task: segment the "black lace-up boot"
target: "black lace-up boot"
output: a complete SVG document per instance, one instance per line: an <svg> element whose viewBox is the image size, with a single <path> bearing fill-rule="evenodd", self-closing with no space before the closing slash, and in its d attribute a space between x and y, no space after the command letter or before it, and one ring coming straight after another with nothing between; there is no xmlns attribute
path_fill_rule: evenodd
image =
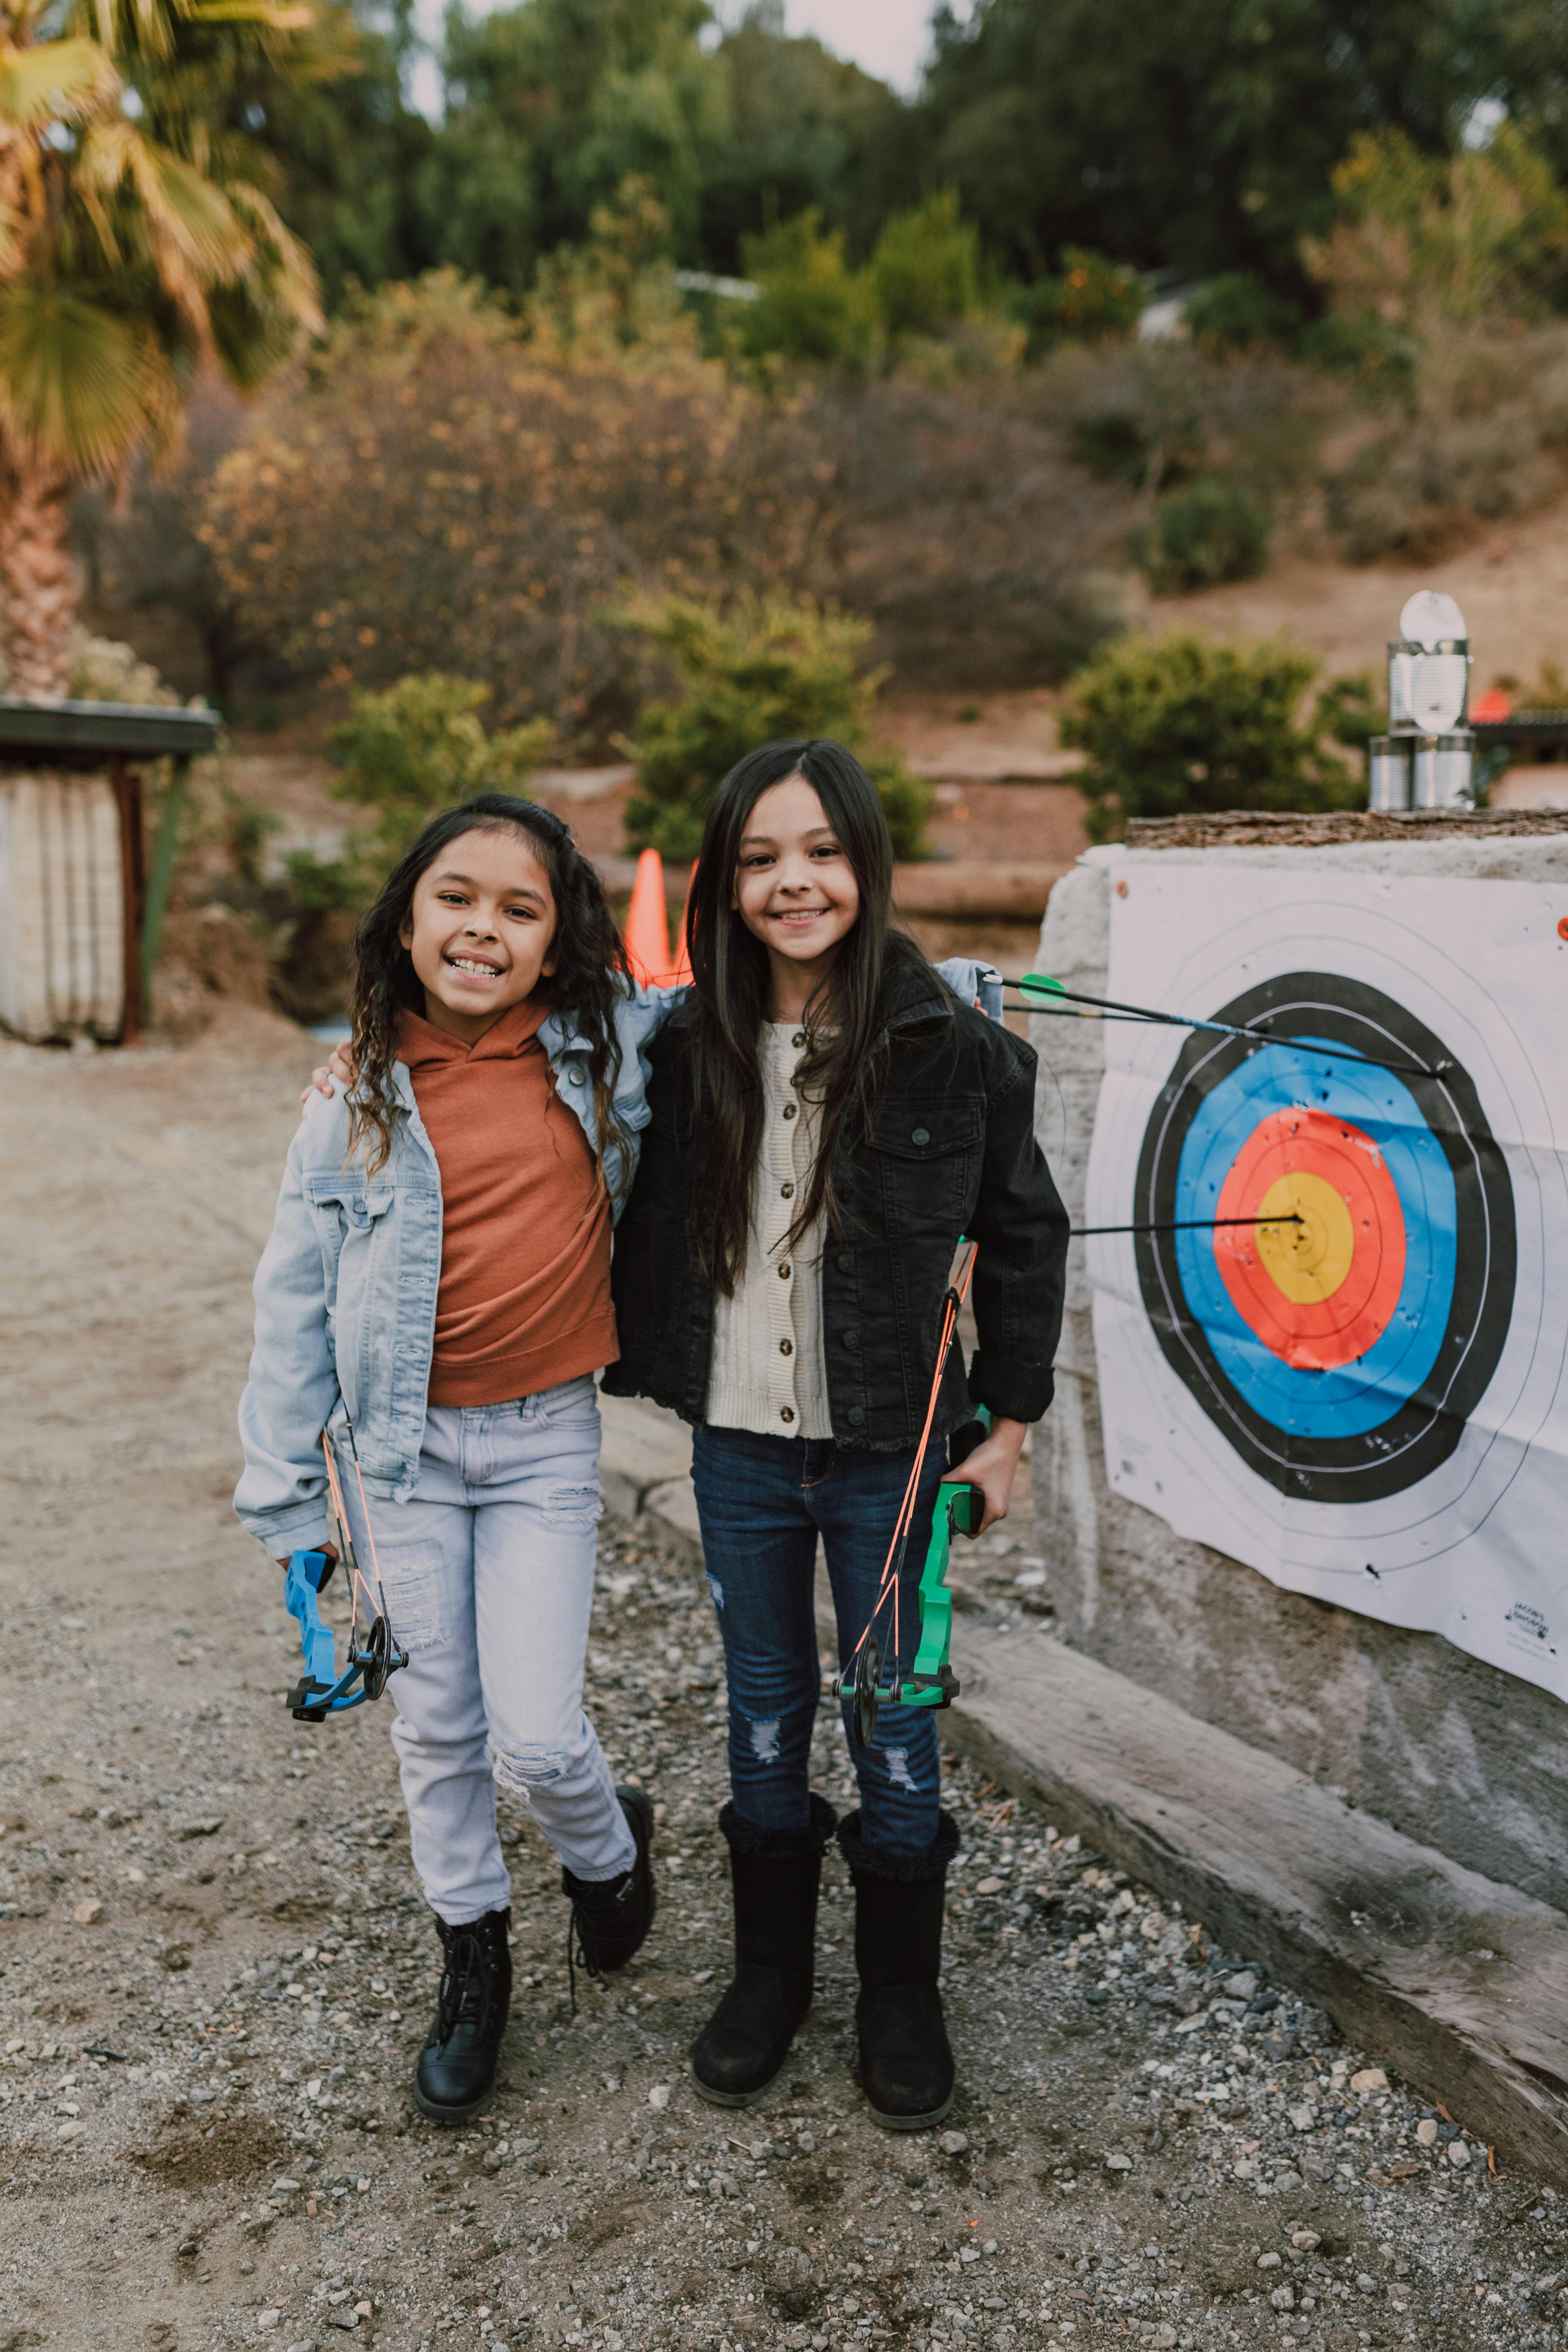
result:
<svg viewBox="0 0 1568 2352"><path fill-rule="evenodd" d="M653 1812L649 1800L640 1788L624 1787L616 1790L637 1849L631 1867L607 1881L585 1881L563 1867L563 1891L572 1902L573 1916L568 1936L569 1973L579 1957L590 1979L623 1969L640 1948L651 1928L657 1909L657 1893L652 1870Z"/></svg>
<svg viewBox="0 0 1568 2352"><path fill-rule="evenodd" d="M813 1999L816 1926L822 1853L834 1830L836 1816L825 1800L813 1793L809 1825L796 1832L769 1833L753 1829L727 1803L719 1824L731 1848L736 1974L692 2050L694 2087L711 2105L743 2107L763 2094L777 2074Z"/></svg>
<svg viewBox="0 0 1568 2352"><path fill-rule="evenodd" d="M416 2103L425 2115L441 2122L462 2122L483 2107L493 2095L499 2052L508 2019L511 1987L511 1968L508 1939L510 1909L489 1912L474 1921L456 1927L436 1918L445 1958L437 2016L416 2066L414 2087Z"/></svg>
<svg viewBox="0 0 1568 2352"><path fill-rule="evenodd" d="M925 1853L909 1856L886 1854L862 1839L858 1811L839 1824L838 1836L856 1894L856 1958L860 1983L856 2013L861 2083L876 2120L889 2130L921 2130L937 2123L950 2111L954 2093L954 2067L939 1989L946 1872L959 1843L956 1823L946 1812L940 1815L938 1835Z"/></svg>

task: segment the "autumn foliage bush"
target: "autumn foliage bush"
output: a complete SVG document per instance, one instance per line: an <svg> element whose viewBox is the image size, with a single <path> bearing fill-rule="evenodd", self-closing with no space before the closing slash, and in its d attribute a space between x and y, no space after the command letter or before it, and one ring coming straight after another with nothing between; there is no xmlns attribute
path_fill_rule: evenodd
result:
<svg viewBox="0 0 1568 2352"><path fill-rule="evenodd" d="M544 713L564 728L603 727L629 714L636 647L605 609L628 590L711 593L754 581L794 582L809 572L832 488L789 399L763 397L703 355L679 316L627 341L616 306L595 296L535 306L525 321L448 272L353 301L301 383L265 404L248 438L218 468L201 533L250 626L301 674L374 689L414 670L455 673L489 685L500 721Z"/></svg>

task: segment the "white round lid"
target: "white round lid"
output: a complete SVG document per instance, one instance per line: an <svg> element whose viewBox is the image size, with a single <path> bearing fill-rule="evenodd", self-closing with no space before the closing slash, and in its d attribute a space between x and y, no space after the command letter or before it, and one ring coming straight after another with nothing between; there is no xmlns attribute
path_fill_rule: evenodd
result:
<svg viewBox="0 0 1568 2352"><path fill-rule="evenodd" d="M1440 640L1465 639L1468 634L1463 614L1456 600L1445 592L1425 589L1415 593L1403 606L1400 616L1401 635L1428 649L1434 649Z"/></svg>

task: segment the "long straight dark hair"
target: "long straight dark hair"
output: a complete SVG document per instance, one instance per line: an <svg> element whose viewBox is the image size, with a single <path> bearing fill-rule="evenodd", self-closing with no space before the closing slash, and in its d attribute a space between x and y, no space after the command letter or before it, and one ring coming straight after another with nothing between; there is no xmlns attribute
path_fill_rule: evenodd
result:
<svg viewBox="0 0 1568 2352"><path fill-rule="evenodd" d="M525 835L548 877L557 915L554 975L540 982L556 1010L572 1013L589 1045L589 1072L597 1119L599 1179L605 1185L605 1154L612 1140L626 1144L612 1106L618 1057L614 1022L626 958L598 877L560 817L535 803L499 793L485 793L429 820L404 855L358 929L354 943L357 963L353 1013L357 1079L350 1102L349 1150L367 1144L367 1171L374 1174L388 1156L398 1103L392 1079L400 1011L425 1011L425 992L400 937L419 878L451 843L467 833L510 831Z"/></svg>
<svg viewBox="0 0 1568 2352"><path fill-rule="evenodd" d="M753 1175L761 1145L763 1098L759 1047L771 992L766 947L748 929L733 902L740 845L756 803L769 788L798 773L815 788L859 885L859 909L824 983L805 1010L807 1046L796 1077L801 1091L819 1106L816 1165L790 1238L792 1244L821 1213L837 1232L842 1221L832 1181L832 1158L847 1116L866 1105L876 1082L883 982L889 958L920 960L915 943L892 929L892 845L875 784L859 761L837 740L820 740L773 741L744 756L723 779L709 809L688 913L687 940L699 1009L695 1084L710 1139L700 1182L697 1224L704 1273L724 1296L731 1296L747 1260Z"/></svg>

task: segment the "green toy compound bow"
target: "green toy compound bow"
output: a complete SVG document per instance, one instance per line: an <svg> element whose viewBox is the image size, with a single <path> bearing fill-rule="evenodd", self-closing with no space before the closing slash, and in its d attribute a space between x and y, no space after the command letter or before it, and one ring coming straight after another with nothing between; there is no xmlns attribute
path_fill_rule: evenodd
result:
<svg viewBox="0 0 1568 2352"><path fill-rule="evenodd" d="M961 1687L951 1665L952 1598L947 1584L952 1534L977 1537L984 1517L984 1491L974 1483L952 1475L942 1481L933 1505L931 1534L918 1596L920 1634L916 1655L908 1674L900 1673L900 1582L942 1381L973 1270L976 1250L966 1239L960 1247L968 1253L960 1276L949 1286L925 1423L889 1547L873 1610L848 1664L841 1668L834 1685L837 1696L851 1703L854 1737L863 1749L873 1745L879 1707L885 1705L938 1708L952 1705ZM955 1433L949 1445L958 1463L984 1441L992 1422L987 1408L980 1406L975 1420ZM883 1649L878 1628L890 1624L889 1679L883 1680Z"/></svg>

